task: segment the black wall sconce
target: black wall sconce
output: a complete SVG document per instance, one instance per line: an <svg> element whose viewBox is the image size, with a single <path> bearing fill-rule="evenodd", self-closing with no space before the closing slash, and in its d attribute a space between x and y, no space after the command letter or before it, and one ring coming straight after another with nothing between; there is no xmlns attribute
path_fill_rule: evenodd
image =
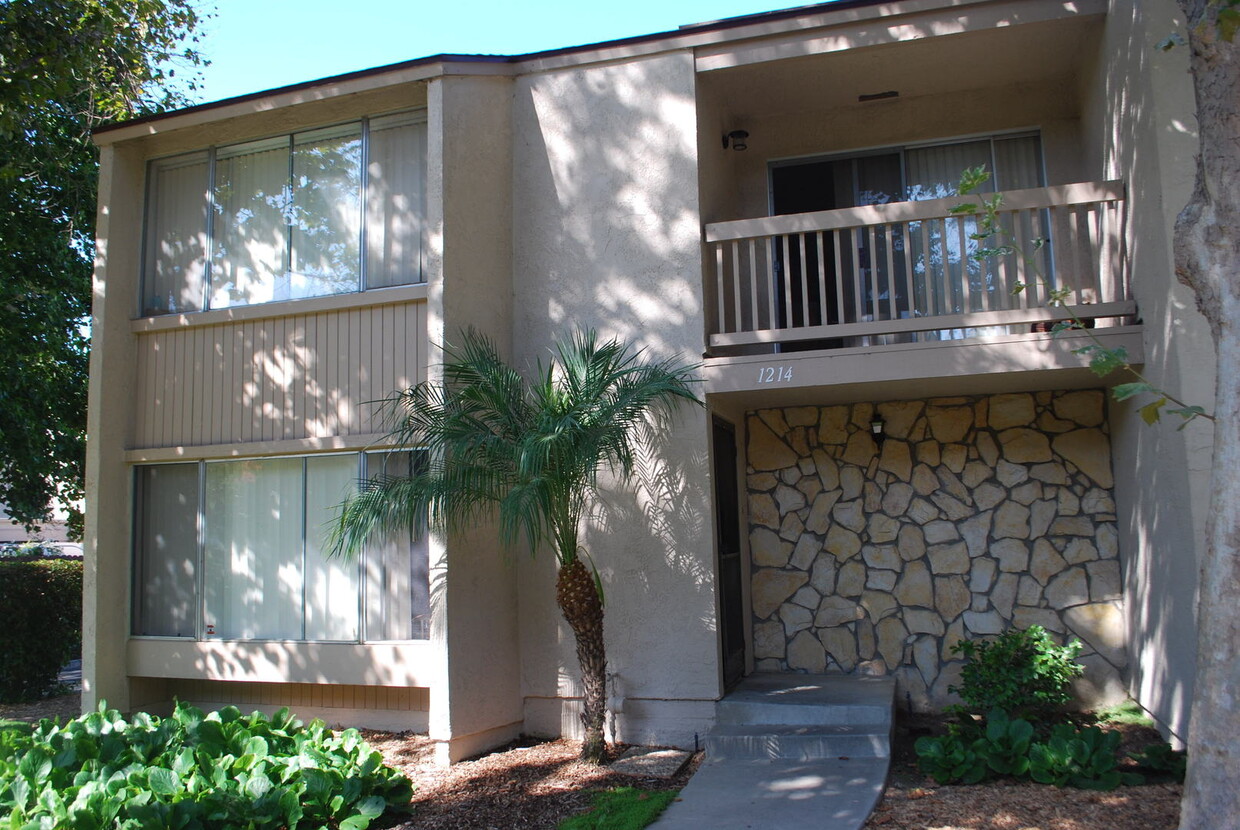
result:
<svg viewBox="0 0 1240 830"><path fill-rule="evenodd" d="M736 151L743 151L747 149L747 140L749 137L749 132L745 130L737 129L724 134L722 142L723 149L728 149L729 145Z"/></svg>
<svg viewBox="0 0 1240 830"><path fill-rule="evenodd" d="M884 439L884 433L885 423L881 418L875 417L870 424L870 429L873 437L877 445L881 446Z"/></svg>

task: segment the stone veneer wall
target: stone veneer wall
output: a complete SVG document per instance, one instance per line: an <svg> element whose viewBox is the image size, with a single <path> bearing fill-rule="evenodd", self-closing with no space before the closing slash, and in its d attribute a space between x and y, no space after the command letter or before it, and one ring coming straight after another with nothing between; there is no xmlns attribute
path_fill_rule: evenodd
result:
<svg viewBox="0 0 1240 830"><path fill-rule="evenodd" d="M1035 624L1083 640L1087 675L1076 691L1088 703L1122 697L1126 660L1111 461L1103 391L1086 390L759 410L748 414L748 489L755 661L758 671L895 673L900 701L922 711L955 701L947 686L958 683L961 664L949 651L957 641ZM881 446L870 434L875 414L886 423Z"/></svg>

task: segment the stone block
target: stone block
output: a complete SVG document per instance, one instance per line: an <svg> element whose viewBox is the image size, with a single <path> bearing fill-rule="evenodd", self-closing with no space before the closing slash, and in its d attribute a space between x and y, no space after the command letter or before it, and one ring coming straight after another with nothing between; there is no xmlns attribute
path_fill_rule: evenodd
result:
<svg viewBox="0 0 1240 830"><path fill-rule="evenodd" d="M934 581L935 597L935 608L944 620L953 620L969 607L971 599L970 591L963 577L956 576L936 577Z"/></svg>
<svg viewBox="0 0 1240 830"><path fill-rule="evenodd" d="M939 517L941 514L938 508L930 502L921 498L914 498L911 503L906 515L915 522L922 525Z"/></svg>
<svg viewBox="0 0 1240 830"><path fill-rule="evenodd" d="M1062 615L1069 632L1083 640L1112 665L1118 668L1127 666L1127 654L1125 646L1125 622L1119 604L1115 602L1104 602L1081 605L1066 609Z"/></svg>
<svg viewBox="0 0 1240 830"><path fill-rule="evenodd" d="M1029 476L1044 483L1062 486L1071 483L1066 469L1062 463L1053 461L1041 464L1035 464L1029 468Z"/></svg>
<svg viewBox="0 0 1240 830"><path fill-rule="evenodd" d="M878 448L868 428L864 431L857 431L851 434L847 442L842 458L845 463L865 467L877 454Z"/></svg>
<svg viewBox="0 0 1240 830"><path fill-rule="evenodd" d="M872 590L865 590L860 599L860 604L868 614L870 620L875 623L895 613L898 607L896 600L888 591Z"/></svg>
<svg viewBox="0 0 1240 830"><path fill-rule="evenodd" d="M762 526L751 531L750 536L750 549L752 559L755 565L762 567L782 568L787 565L793 547L782 540L773 532Z"/></svg>
<svg viewBox="0 0 1240 830"><path fill-rule="evenodd" d="M1080 499L1067 487L1061 487L1058 496L1058 514L1065 516L1073 516L1079 514L1081 509Z"/></svg>
<svg viewBox="0 0 1240 830"><path fill-rule="evenodd" d="M862 550L862 556L868 567L896 571L900 570L904 563L894 545L865 545Z"/></svg>
<svg viewBox="0 0 1240 830"><path fill-rule="evenodd" d="M773 498L767 493L751 493L749 497L750 519L753 524L761 525L774 529L778 528L780 524L780 515Z"/></svg>
<svg viewBox="0 0 1240 830"><path fill-rule="evenodd" d="M1060 433L1069 431L1079 426L1074 422L1057 418L1050 411L1044 411L1039 416L1037 422L1037 427L1042 431L1048 433Z"/></svg>
<svg viewBox="0 0 1240 830"><path fill-rule="evenodd" d="M996 465L996 476L1002 485L1010 488L1015 486L1028 479L1029 475L1028 469L1021 465L1013 463L1005 459L1000 459Z"/></svg>
<svg viewBox="0 0 1240 830"><path fill-rule="evenodd" d="M932 685L939 673L938 642L932 637L918 637L914 643L912 649L913 661L927 686Z"/></svg>
<svg viewBox="0 0 1240 830"><path fill-rule="evenodd" d="M905 626L911 634L923 633L938 636L943 635L946 627L942 617L935 611L917 608L907 608L902 611Z"/></svg>
<svg viewBox="0 0 1240 830"><path fill-rule="evenodd" d="M876 648L876 636L873 623L867 618L863 618L856 623L856 633L857 655L860 660L870 660L875 656Z"/></svg>
<svg viewBox="0 0 1240 830"><path fill-rule="evenodd" d="M830 557L820 557L813 565L810 580L810 585L815 591L824 596L832 594L834 590L836 574L836 561Z"/></svg>
<svg viewBox="0 0 1240 830"><path fill-rule="evenodd" d="M965 627L972 635L996 635L1002 632L1006 627L1003 620L996 611L979 612L971 611L966 611L963 615Z"/></svg>
<svg viewBox="0 0 1240 830"><path fill-rule="evenodd" d="M755 659L770 659L783 660L785 656L786 638L783 624L778 621L756 623L753 628L754 650Z"/></svg>
<svg viewBox="0 0 1240 830"><path fill-rule="evenodd" d="M819 420L819 412L817 407L809 406L804 407L791 407L782 409L784 416L788 425L792 427L803 426L813 426L817 424Z"/></svg>
<svg viewBox="0 0 1240 830"><path fill-rule="evenodd" d="M840 568L837 575L836 593L845 597L859 597L865 588L866 576L865 566L859 561L850 561Z"/></svg>
<svg viewBox="0 0 1240 830"><path fill-rule="evenodd" d="M769 491L774 489L778 482L778 478L770 473L752 473L747 476L748 489L751 491Z"/></svg>
<svg viewBox="0 0 1240 830"><path fill-rule="evenodd" d="M1028 539L1030 528L1029 524L1030 512L1029 508L1016 502L1007 501L996 510L993 531L993 536L998 539L1003 538L1015 538Z"/></svg>
<svg viewBox="0 0 1240 830"><path fill-rule="evenodd" d="M898 602L904 606L914 606L931 607L933 603L933 590L930 573L926 566L921 560L907 563L893 593Z"/></svg>
<svg viewBox="0 0 1240 830"><path fill-rule="evenodd" d="M874 513L869 518L867 533L871 542L876 543L892 542L896 540L900 529L900 522L896 519L881 513Z"/></svg>
<svg viewBox="0 0 1240 830"><path fill-rule="evenodd" d="M1090 561L1085 566L1089 577L1090 589L1090 597L1093 602L1098 602L1121 599L1123 594L1122 579L1118 560Z"/></svg>
<svg viewBox="0 0 1240 830"><path fill-rule="evenodd" d="M776 471L796 465L799 457L768 425L764 419L750 417L747 460L756 471Z"/></svg>
<svg viewBox="0 0 1240 830"><path fill-rule="evenodd" d="M971 501L971 494L953 471L944 465L934 470L940 483L940 489L961 501L967 503Z"/></svg>
<svg viewBox="0 0 1240 830"><path fill-rule="evenodd" d="M1113 513L1117 510L1114 500L1109 492L1098 488L1091 488L1082 499L1082 509L1088 514Z"/></svg>
<svg viewBox="0 0 1240 830"><path fill-rule="evenodd" d="M990 601L995 610L1005 619L1011 619L1016 599L1019 578L1017 574L1009 573L1003 573L999 577L990 593Z"/></svg>
<svg viewBox="0 0 1240 830"><path fill-rule="evenodd" d="M1081 426L1092 427L1101 425L1105 417L1104 402L1104 392L1100 390L1085 390L1061 393L1052 400L1053 411L1058 418L1071 421Z"/></svg>
<svg viewBox="0 0 1240 830"><path fill-rule="evenodd" d="M997 561L999 570L1005 573L1023 573L1029 568L1030 556L1028 544L1021 540L1008 538L998 540L990 546L990 554Z"/></svg>
<svg viewBox="0 0 1240 830"><path fill-rule="evenodd" d="M1118 532L1114 522L1099 522L1096 527L1094 539L1100 558L1105 559L1117 558L1118 554Z"/></svg>
<svg viewBox="0 0 1240 830"><path fill-rule="evenodd" d="M990 427L997 430L1031 425L1035 419L1036 411L1033 396L1027 393L990 395L988 421Z"/></svg>
<svg viewBox="0 0 1240 830"><path fill-rule="evenodd" d="M971 489L975 489L981 484L991 478L994 474L994 468L980 461L975 460L967 463L961 476L961 480L966 487ZM985 436L989 433L981 433Z"/></svg>
<svg viewBox="0 0 1240 830"><path fill-rule="evenodd" d="M926 549L926 543L922 528L912 524L902 524L897 539L897 549L902 560L907 561L918 559L925 555Z"/></svg>
<svg viewBox="0 0 1240 830"><path fill-rule="evenodd" d="M1061 610L1074 606L1081 605L1089 602L1090 598L1085 569L1079 566L1074 566L1054 577L1047 586L1044 593L1049 604L1053 609Z"/></svg>
<svg viewBox="0 0 1240 830"><path fill-rule="evenodd" d="M840 525L833 525L828 531L824 548L841 562L849 559L859 553L862 545L860 537L852 531Z"/></svg>
<svg viewBox="0 0 1240 830"><path fill-rule="evenodd" d="M932 705L939 708L962 703L960 696L952 690L960 687L962 682L961 673L964 664L959 661L953 661L940 666L940 671L938 677L929 693Z"/></svg>
<svg viewBox="0 0 1240 830"><path fill-rule="evenodd" d="M1111 456L1108 436L1097 428L1076 430L1056 436L1052 443L1055 453L1073 464L1099 486L1109 490L1114 485L1111 467Z"/></svg>
<svg viewBox="0 0 1240 830"><path fill-rule="evenodd" d="M988 511L976 515L963 522L959 525L960 531L967 545L970 557L979 557L987 552L987 541L990 531L993 513Z"/></svg>
<svg viewBox="0 0 1240 830"><path fill-rule="evenodd" d="M849 410L847 406L830 406L821 408L818 430L819 442L823 444L840 445L846 443L848 436Z"/></svg>
<svg viewBox="0 0 1240 830"><path fill-rule="evenodd" d="M786 442L793 451L797 453L799 457L804 457L810 455L810 447L808 441L808 432L803 426L790 429L784 437Z"/></svg>
<svg viewBox="0 0 1240 830"><path fill-rule="evenodd" d="M906 482L910 480L912 469L912 462L909 444L900 440L895 440L888 438L882 445L879 465L879 469L889 472L901 480Z"/></svg>
<svg viewBox="0 0 1240 830"><path fill-rule="evenodd" d="M823 549L823 543L819 537L806 533L801 536L796 545L788 563L793 567L802 570L808 571Z"/></svg>
<svg viewBox="0 0 1240 830"><path fill-rule="evenodd" d="M900 618L896 617L887 617L876 624L877 646L878 651L882 658L889 667L899 666L902 662L904 645L908 632Z"/></svg>
<svg viewBox="0 0 1240 830"><path fill-rule="evenodd" d="M779 617L783 624L786 638L791 638L799 632L809 629L813 625L814 614L812 610L793 603L786 603L780 607Z"/></svg>
<svg viewBox="0 0 1240 830"><path fill-rule="evenodd" d="M839 488L839 465L824 449L816 448L812 454L816 473L825 491L831 491Z"/></svg>
<svg viewBox="0 0 1240 830"><path fill-rule="evenodd" d="M864 529L866 522L865 510L862 500L856 499L849 501L841 501L834 505L831 512L831 516L836 523L851 531L858 532Z"/></svg>
<svg viewBox="0 0 1240 830"><path fill-rule="evenodd" d="M874 569L867 572L866 583L866 588L884 591L890 591L894 588L898 575L895 571Z"/></svg>
<svg viewBox="0 0 1240 830"><path fill-rule="evenodd" d="M952 648L966 639L963 618L955 619L947 628L943 640L941 650L941 658L943 661L954 660Z"/></svg>
<svg viewBox="0 0 1240 830"><path fill-rule="evenodd" d="M973 501L979 510L989 510L1000 504L1007 495L1003 488L992 482L984 482L973 491Z"/></svg>
<svg viewBox="0 0 1240 830"><path fill-rule="evenodd" d="M907 510L914 493L913 487L902 481L891 484L883 497L881 505L883 512L892 517L902 517Z"/></svg>
<svg viewBox="0 0 1240 830"><path fill-rule="evenodd" d="M1074 536L1093 537L1095 533L1095 527L1093 521L1087 516L1072 516L1068 517L1058 517L1053 521L1049 530L1049 535L1056 536Z"/></svg>
<svg viewBox="0 0 1240 830"><path fill-rule="evenodd" d="M928 557L932 571L936 574L963 574L968 573L971 564L967 546L964 542L945 544L931 546L928 551Z"/></svg>
<svg viewBox="0 0 1240 830"><path fill-rule="evenodd" d="M1012 500L1027 506L1031 505L1034 501L1042 498L1043 492L1042 484L1037 481L1030 481L1011 489L1011 496Z"/></svg>
<svg viewBox="0 0 1240 830"><path fill-rule="evenodd" d="M794 571L782 569L762 568L757 571L753 577L751 589L751 600L755 616L759 619L765 619L769 617L802 586L808 581L808 574L801 571Z"/></svg>
<svg viewBox="0 0 1240 830"><path fill-rule="evenodd" d="M1012 617L1012 623L1015 628L1026 629L1033 625L1039 625L1050 631L1061 634L1065 632L1065 627L1058 613L1049 609L1041 608L1017 607L1014 611Z"/></svg>
<svg viewBox="0 0 1240 830"><path fill-rule="evenodd" d="M961 444L947 444L942 447L942 461L939 470L946 468L954 474L960 474L963 470L968 457L968 452L966 446Z"/></svg>
<svg viewBox="0 0 1240 830"><path fill-rule="evenodd" d="M883 495L878 483L874 481L866 481L863 487L863 506L866 514L877 512L881 507Z"/></svg>
<svg viewBox="0 0 1240 830"><path fill-rule="evenodd" d="M796 483L795 488L803 494L807 504L812 504L818 495L823 489L821 482L816 475L806 475Z"/></svg>
<svg viewBox="0 0 1240 830"><path fill-rule="evenodd" d="M780 514L784 515L801 509L808 504L804 493L792 487L781 484L776 488L775 497Z"/></svg>
<svg viewBox="0 0 1240 830"><path fill-rule="evenodd" d="M821 601L822 595L810 585L806 585L799 589L791 598L789 602L795 604L812 611L817 609ZM789 603L785 603L781 608L786 608Z"/></svg>
<svg viewBox="0 0 1240 830"><path fill-rule="evenodd" d="M932 494L931 499L951 521L960 521L974 514L974 510L943 491Z"/></svg>
<svg viewBox="0 0 1240 830"><path fill-rule="evenodd" d="M864 609L856 602L847 598L839 596L823 597L814 620L814 625L819 628L829 628L841 625L861 619L865 613Z"/></svg>
<svg viewBox="0 0 1240 830"><path fill-rule="evenodd" d="M821 535L825 534L831 523L832 511L841 496L841 491L834 490L819 494L814 500L805 524L805 528L814 533Z"/></svg>
<svg viewBox="0 0 1240 830"><path fill-rule="evenodd" d="M980 457L988 467L995 468L999 460L999 448L994 439L993 435L988 432L979 432L975 440L975 444L978 449Z"/></svg>
<svg viewBox="0 0 1240 830"><path fill-rule="evenodd" d="M779 535L785 540L790 543L795 543L800 537L805 530L804 522L802 521L799 513L790 513L785 515L779 530Z"/></svg>
<svg viewBox="0 0 1240 830"><path fill-rule="evenodd" d="M953 406L931 405L926 408L926 416L932 436L940 443L956 443L961 441L965 438L973 424L974 413L972 407L967 405Z"/></svg>
<svg viewBox="0 0 1240 830"><path fill-rule="evenodd" d="M924 464L930 467L938 467L941 463L941 445L936 441L932 440L920 441L916 446L916 459L918 463Z"/></svg>
<svg viewBox="0 0 1240 830"><path fill-rule="evenodd" d="M856 665L858 660L857 638L845 628L834 628L821 631L818 635L823 649L839 666L844 672L851 672ZM792 649L790 645L790 664Z"/></svg>
<svg viewBox="0 0 1240 830"><path fill-rule="evenodd" d="M924 401L895 401L891 402L880 403L877 408L879 415L884 422L884 431L890 437L903 440L908 438L913 426L924 407Z"/></svg>
<svg viewBox="0 0 1240 830"><path fill-rule="evenodd" d="M1017 602L1023 606L1038 606L1042 598L1042 585L1032 576L1027 574L1021 576L1017 596Z"/></svg>
<svg viewBox="0 0 1240 830"><path fill-rule="evenodd" d="M1032 429L1018 427L1004 430L998 436L1005 460L1020 464L1046 462L1053 459L1050 442L1045 434Z"/></svg>
<svg viewBox="0 0 1240 830"><path fill-rule="evenodd" d="M1122 673L1099 655L1089 655L1079 659L1085 668L1083 676L1072 681L1072 691L1075 698L1086 708L1094 709L1122 703L1128 696Z"/></svg>
<svg viewBox="0 0 1240 830"><path fill-rule="evenodd" d="M1029 569L1031 575L1043 586L1047 585L1052 578L1068 567L1068 563L1049 541L1043 538L1035 541Z"/></svg>
<svg viewBox="0 0 1240 830"><path fill-rule="evenodd" d="M1035 539L1045 536L1048 532L1051 524L1057 514L1057 502L1050 500L1040 500L1034 502L1030 507L1030 537Z"/></svg>
<svg viewBox="0 0 1240 830"><path fill-rule="evenodd" d="M856 466L848 465L840 468L840 486L843 492L842 496L843 500L855 500L861 496L865 479L863 471Z"/></svg>
<svg viewBox="0 0 1240 830"><path fill-rule="evenodd" d="M1086 538L1073 538L1067 544L1063 552L1064 559L1070 564L1079 564L1099 559L1098 551L1092 541Z"/></svg>
<svg viewBox="0 0 1240 830"><path fill-rule="evenodd" d="M970 591L977 593L988 593L995 577L997 570L997 565L994 559L986 557L981 557L973 560L970 570L970 581L969 585Z"/></svg>
<svg viewBox="0 0 1240 830"><path fill-rule="evenodd" d="M787 662L791 669L817 674L825 670L826 666L826 655L820 641L809 631L801 631L789 642L787 650Z"/></svg>
<svg viewBox="0 0 1240 830"><path fill-rule="evenodd" d="M923 531L926 543L937 544L959 540L960 534L956 526L950 522L940 520L930 522L924 526Z"/></svg>

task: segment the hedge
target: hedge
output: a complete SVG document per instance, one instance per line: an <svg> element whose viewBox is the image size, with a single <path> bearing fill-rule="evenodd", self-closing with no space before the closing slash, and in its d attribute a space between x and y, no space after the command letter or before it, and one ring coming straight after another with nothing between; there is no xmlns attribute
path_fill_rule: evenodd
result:
<svg viewBox="0 0 1240 830"><path fill-rule="evenodd" d="M26 561L0 560L0 702L10 703L38 699L52 689L60 669L80 652L82 604L82 561L74 559L35 559Z"/></svg>

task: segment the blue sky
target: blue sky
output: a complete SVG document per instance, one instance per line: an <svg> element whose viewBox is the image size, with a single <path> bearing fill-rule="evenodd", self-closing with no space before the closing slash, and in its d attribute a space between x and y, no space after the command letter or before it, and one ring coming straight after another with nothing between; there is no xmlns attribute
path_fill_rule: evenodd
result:
<svg viewBox="0 0 1240 830"><path fill-rule="evenodd" d="M525 2L483 0L249 0L206 0L200 8L216 7L216 15L203 24L202 53L213 62L203 73L203 87L194 98L206 102L438 53L517 54L671 30L681 25L801 5L791 0L626 0L616 3L580 0L529 0Z"/></svg>

